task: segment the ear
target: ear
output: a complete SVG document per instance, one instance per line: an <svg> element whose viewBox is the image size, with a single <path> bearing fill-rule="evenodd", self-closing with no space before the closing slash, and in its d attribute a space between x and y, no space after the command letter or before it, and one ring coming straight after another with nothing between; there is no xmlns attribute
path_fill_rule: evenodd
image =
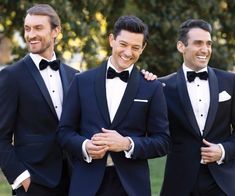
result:
<svg viewBox="0 0 235 196"><path fill-rule="evenodd" d="M52 28L53 36L54 38L58 38L57 37L61 31L61 27L59 26L55 27L53 30Z"/></svg>
<svg viewBox="0 0 235 196"><path fill-rule="evenodd" d="M141 55L147 45L147 43L145 43L142 48L141 51Z"/></svg>
<svg viewBox="0 0 235 196"><path fill-rule="evenodd" d="M113 46L113 42L115 39L113 34L111 33L109 36L109 43L112 48Z"/></svg>
<svg viewBox="0 0 235 196"><path fill-rule="evenodd" d="M177 44L177 49L180 53L184 53L185 47L184 43L182 41L178 41Z"/></svg>

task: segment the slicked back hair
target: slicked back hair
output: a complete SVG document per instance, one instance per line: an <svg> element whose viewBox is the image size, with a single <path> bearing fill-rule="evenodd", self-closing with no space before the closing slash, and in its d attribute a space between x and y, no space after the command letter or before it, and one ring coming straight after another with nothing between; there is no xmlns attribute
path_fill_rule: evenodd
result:
<svg viewBox="0 0 235 196"><path fill-rule="evenodd" d="M207 22L203 20L199 19L189 19L187 20L181 24L181 25L178 31L178 41L179 41L183 42L186 47L188 44L188 32L193 28L199 28L204 30L210 33L211 35L212 29L211 25Z"/></svg>
<svg viewBox="0 0 235 196"><path fill-rule="evenodd" d="M53 29L59 26L59 27L61 26L61 22L59 17L55 10L49 5L47 4L36 4L36 5L28 9L26 13L30 15L41 15L48 16L50 19L51 28Z"/></svg>
<svg viewBox="0 0 235 196"><path fill-rule="evenodd" d="M127 16L122 16L115 22L114 27L113 33L115 40L118 35L119 35L122 30L125 30L132 33L139 33L144 35L143 46L147 43L149 35L148 28L148 27L142 20L135 16L131 15L125 15Z"/></svg>

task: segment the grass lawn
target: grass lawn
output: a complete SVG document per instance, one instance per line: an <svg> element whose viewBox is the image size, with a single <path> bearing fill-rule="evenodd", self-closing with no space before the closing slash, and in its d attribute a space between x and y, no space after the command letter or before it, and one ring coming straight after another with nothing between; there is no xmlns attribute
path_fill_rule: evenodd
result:
<svg viewBox="0 0 235 196"><path fill-rule="evenodd" d="M164 169L165 163L165 157L162 158L154 159L153 159L149 161L149 164L151 173L151 177L152 195L155 196L159 196L159 193L161 186L163 178ZM0 196L11 196L11 191L10 187L6 182L5 178L2 175L0 171Z"/></svg>
<svg viewBox="0 0 235 196"><path fill-rule="evenodd" d="M0 181L0 195L3 196L11 196L11 191L10 187L6 182L5 180L3 181L4 180Z"/></svg>

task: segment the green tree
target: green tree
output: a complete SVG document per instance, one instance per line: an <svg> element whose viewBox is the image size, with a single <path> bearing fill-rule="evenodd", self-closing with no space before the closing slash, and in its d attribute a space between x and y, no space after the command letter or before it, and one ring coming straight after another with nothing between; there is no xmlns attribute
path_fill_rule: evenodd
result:
<svg viewBox="0 0 235 196"><path fill-rule="evenodd" d="M227 0L213 0L209 1L199 0L171 0L167 1L163 0L151 0L147 1L137 0L55 0L47 1L43 0L39 3L50 3L58 12L62 21L63 35L56 48L56 51L59 56L65 58L70 55L80 53L82 60L80 65L86 65L87 68L93 67L99 64L106 56L110 55L110 48L107 37L112 30L113 25L115 21L120 15L129 14L137 15L149 25L150 35L149 42L140 60L140 66L153 72L160 76L168 74L175 71L182 63L181 56L176 49L177 35L177 29L182 22L189 18L201 18L211 23L213 28L213 52L210 64L223 69L231 69L235 58L235 33L234 29L235 25L235 1ZM38 1L34 0L29 1L23 0L0 0L0 33L12 39L14 32L17 31L23 36L23 21L25 14L25 10ZM16 41L13 53L16 59L22 57L26 52L26 48L20 48Z"/></svg>
<svg viewBox="0 0 235 196"><path fill-rule="evenodd" d="M213 32L213 55L210 64L216 67L224 69L231 69L234 61L235 47L234 39L235 35L234 26L235 28L235 15L233 14L235 10L235 1L226 0L213 0L209 1L197 0L171 0L167 1L163 0L151 0L144 3L140 0L133 0L138 8L136 14L140 16L145 21L148 23L150 32L150 38L148 46L142 59L143 65L149 70L160 75L168 74L175 71L182 63L181 55L178 52L176 48L177 36L177 30L181 23L187 19L192 18L198 18L206 20L212 24Z"/></svg>
<svg viewBox="0 0 235 196"><path fill-rule="evenodd" d="M101 53L103 44L105 46L106 34L106 19L104 16L111 16L113 11L112 7L118 5L116 4L122 5L124 1L106 0L55 0L47 1L43 0L39 3L48 3L54 7L60 16L62 24L62 28L63 32L62 37L56 47L56 51L59 56L66 59L66 55L78 53L81 55L81 64L85 64L89 68L98 64L105 57ZM3 34L13 40L14 34L17 30L20 34L23 38L23 26L26 10L39 1L33 0L29 1L25 0L0 0L0 8L1 12L0 19L0 34ZM27 49L24 46L23 48L15 41L14 46L13 54L16 60L20 58L25 54ZM115 13L121 13L117 11L120 10L124 7L118 6Z"/></svg>

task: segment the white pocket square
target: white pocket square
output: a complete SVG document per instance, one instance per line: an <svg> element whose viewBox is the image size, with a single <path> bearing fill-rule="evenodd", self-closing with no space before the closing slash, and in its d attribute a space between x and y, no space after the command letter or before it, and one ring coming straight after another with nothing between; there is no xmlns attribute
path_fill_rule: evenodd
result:
<svg viewBox="0 0 235 196"><path fill-rule="evenodd" d="M148 101L149 100L139 99L134 99L134 102L143 102L147 103Z"/></svg>
<svg viewBox="0 0 235 196"><path fill-rule="evenodd" d="M230 95L225 91L221 91L223 92L219 93L219 102L223 102L228 100L231 99L231 95Z"/></svg>

